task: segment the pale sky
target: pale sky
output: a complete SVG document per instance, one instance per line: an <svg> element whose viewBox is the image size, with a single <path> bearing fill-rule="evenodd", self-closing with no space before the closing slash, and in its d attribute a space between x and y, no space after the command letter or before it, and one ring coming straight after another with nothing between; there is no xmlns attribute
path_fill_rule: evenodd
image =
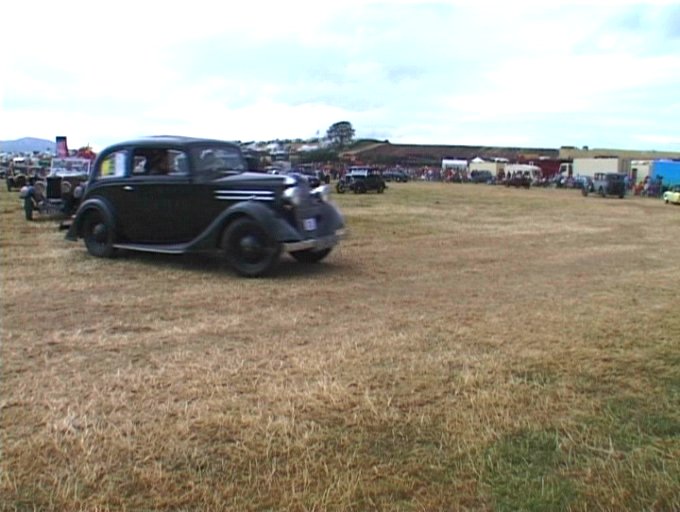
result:
<svg viewBox="0 0 680 512"><path fill-rule="evenodd" d="M0 87L0 141L30 136L54 140L55 135L67 135L71 148L90 143L97 151L109 144L142 135L173 134L246 141L315 137L337 121L351 121L358 137L386 139L393 143L508 146L556 148L565 145L628 149L680 151L680 2L494 2L332 1L225 2L209 1L26 1L5 2L2 9Z"/></svg>

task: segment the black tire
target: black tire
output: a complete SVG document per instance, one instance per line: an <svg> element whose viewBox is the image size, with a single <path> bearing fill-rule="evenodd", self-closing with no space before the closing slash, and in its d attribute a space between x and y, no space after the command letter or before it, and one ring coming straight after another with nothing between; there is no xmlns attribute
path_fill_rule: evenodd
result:
<svg viewBox="0 0 680 512"><path fill-rule="evenodd" d="M346 187L343 182L338 182L336 185L336 189L337 193L342 194L346 192Z"/></svg>
<svg viewBox="0 0 680 512"><path fill-rule="evenodd" d="M83 221L82 232L85 245L89 253L95 257L108 258L112 257L115 253L114 242L114 229L110 222L98 211L93 210L87 214Z"/></svg>
<svg viewBox="0 0 680 512"><path fill-rule="evenodd" d="M226 259L230 266L239 274L246 277L259 277L271 272L279 262L279 257L282 249L281 244L272 239L267 231L256 221L248 217L243 217L233 221L225 230L222 237L221 244Z"/></svg>
<svg viewBox="0 0 680 512"><path fill-rule="evenodd" d="M33 220L33 216L34 206L32 197L29 196L24 198L24 205L25 217L27 221L31 221Z"/></svg>
<svg viewBox="0 0 680 512"><path fill-rule="evenodd" d="M379 184L377 189L377 193L381 194L382 193L383 193L385 189L385 185L383 184Z"/></svg>
<svg viewBox="0 0 680 512"><path fill-rule="evenodd" d="M321 249L317 251L310 249L292 252L290 253L292 257L301 263L310 264L317 263L324 259L327 255L331 252L332 248Z"/></svg>

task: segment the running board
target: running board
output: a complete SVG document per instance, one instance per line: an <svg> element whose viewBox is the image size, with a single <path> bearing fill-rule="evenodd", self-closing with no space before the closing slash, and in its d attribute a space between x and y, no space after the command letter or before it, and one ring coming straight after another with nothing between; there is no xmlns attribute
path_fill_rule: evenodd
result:
<svg viewBox="0 0 680 512"><path fill-rule="evenodd" d="M118 249L128 250L141 252L145 252L169 254L182 254L188 251L189 244L141 244L121 243L117 243L113 246Z"/></svg>

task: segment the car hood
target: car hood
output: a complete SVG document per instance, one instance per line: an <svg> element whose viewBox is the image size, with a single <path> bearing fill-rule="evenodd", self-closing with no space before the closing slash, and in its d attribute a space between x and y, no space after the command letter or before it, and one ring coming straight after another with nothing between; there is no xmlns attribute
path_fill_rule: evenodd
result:
<svg viewBox="0 0 680 512"><path fill-rule="evenodd" d="M253 172L245 172L237 174L223 177L215 180L216 183L225 184L246 182L273 186L285 184L292 176L284 175L276 175ZM292 177L297 180L300 178Z"/></svg>

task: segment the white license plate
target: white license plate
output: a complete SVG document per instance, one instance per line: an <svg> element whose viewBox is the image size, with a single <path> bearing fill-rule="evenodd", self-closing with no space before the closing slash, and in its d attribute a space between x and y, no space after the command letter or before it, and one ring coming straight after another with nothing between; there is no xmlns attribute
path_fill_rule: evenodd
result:
<svg viewBox="0 0 680 512"><path fill-rule="evenodd" d="M314 218L307 218L309 219L304 219L303 224L305 230L308 231L312 231L316 230L316 219Z"/></svg>

